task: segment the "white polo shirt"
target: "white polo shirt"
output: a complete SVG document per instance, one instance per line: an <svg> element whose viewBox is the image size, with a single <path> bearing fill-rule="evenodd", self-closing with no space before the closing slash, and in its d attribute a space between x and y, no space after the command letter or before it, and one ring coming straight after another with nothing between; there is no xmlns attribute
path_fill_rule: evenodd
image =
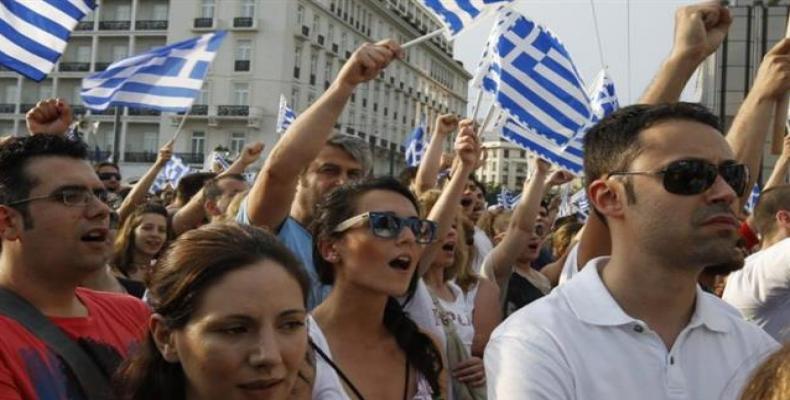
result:
<svg viewBox="0 0 790 400"><path fill-rule="evenodd" d="M722 298L741 312L746 319L755 323L780 342L790 342L790 237L776 243L768 248L753 254L745 260L744 268L729 275Z"/></svg>
<svg viewBox="0 0 790 400"><path fill-rule="evenodd" d="M556 289L549 295L530 304L512 315L494 331L486 348L484 361L488 383L488 400L520 399L541 400L587 399L591 400L614 399L662 400L667 399L707 400L736 399L751 370L779 344L758 327L741 319L736 310L717 298L698 289L695 311L688 325L679 335L670 352L657 334L644 323L629 316L619 307L600 279L599 269L608 262L608 257L599 257L591 261L571 280Z"/></svg>

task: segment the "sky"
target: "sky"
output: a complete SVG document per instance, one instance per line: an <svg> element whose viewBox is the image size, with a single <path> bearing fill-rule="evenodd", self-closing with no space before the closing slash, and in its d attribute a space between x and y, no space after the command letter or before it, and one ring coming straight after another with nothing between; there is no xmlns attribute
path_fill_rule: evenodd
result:
<svg viewBox="0 0 790 400"><path fill-rule="evenodd" d="M586 85L591 85L602 68L591 2L594 4L603 57L603 65L607 66L610 76L614 82L621 106L633 103L642 93L669 52L672 44L675 11L678 7L696 2L688 0L516 0L513 7L527 17L550 29L565 45ZM455 57L463 62L466 69L473 74L481 56L483 48L494 20L490 14L474 26L461 33L454 43ZM470 109L477 92L470 86L469 99ZM488 100L481 109L486 110ZM686 96L692 90L686 89Z"/></svg>

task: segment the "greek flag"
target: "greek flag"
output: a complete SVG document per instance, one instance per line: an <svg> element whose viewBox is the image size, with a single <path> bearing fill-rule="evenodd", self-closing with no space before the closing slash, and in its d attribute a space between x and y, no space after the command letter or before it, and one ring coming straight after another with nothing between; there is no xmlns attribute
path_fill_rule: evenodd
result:
<svg viewBox="0 0 790 400"><path fill-rule="evenodd" d="M756 182L744 207L746 211L752 214L759 201L761 190L758 184Z"/></svg>
<svg viewBox="0 0 790 400"><path fill-rule="evenodd" d="M412 132L405 145L406 148L405 153L406 162L409 167L414 167L419 165L425 151L425 128L423 124L419 124Z"/></svg>
<svg viewBox="0 0 790 400"><path fill-rule="evenodd" d="M226 31L220 31L151 50L141 54L114 62L106 70L87 77L83 80L81 96L85 106L96 111L102 111L111 106L125 106L133 108L148 108L163 111L177 112L186 111L191 105L203 86L203 81L222 41L226 35Z"/></svg>
<svg viewBox="0 0 790 400"><path fill-rule="evenodd" d="M596 79L595 83L589 93L591 101L591 105L593 112L593 122L597 122L610 114L619 108L619 104L616 93L614 83L609 76L606 70L602 70Z"/></svg>
<svg viewBox="0 0 790 400"><path fill-rule="evenodd" d="M18 72L28 78L40 82L49 74L64 51L72 31L79 22L97 6L95 0L76 0L38 1L2 0L0 4L0 64Z"/></svg>
<svg viewBox="0 0 790 400"><path fill-rule="evenodd" d="M517 205L521 198L521 194L514 196L507 188L503 186L500 191L500 192L497 196L498 205L505 209L509 210L513 208Z"/></svg>
<svg viewBox="0 0 790 400"><path fill-rule="evenodd" d="M570 184L565 184L560 187L559 194L561 201L558 211L558 217L563 217L568 216L573 214L572 206L570 200Z"/></svg>
<svg viewBox="0 0 790 400"><path fill-rule="evenodd" d="M243 173L243 177L244 177L246 182L250 185L253 185L257 177L258 172L256 171L247 171Z"/></svg>
<svg viewBox="0 0 790 400"><path fill-rule="evenodd" d="M230 163L220 152L216 151L215 150L212 154L213 164L217 164L221 167L223 171L228 169L230 165Z"/></svg>
<svg viewBox="0 0 790 400"><path fill-rule="evenodd" d="M442 21L448 30L450 37L454 37L465 28L470 26L476 20L487 11L486 9L490 4L511 2L513 0L422 0L422 3Z"/></svg>
<svg viewBox="0 0 790 400"><path fill-rule="evenodd" d="M182 159L174 155L173 155L170 160L166 163L164 168L157 176L151 189L155 192L160 191L165 188L168 183L175 188L182 178L190 173L191 169L188 165L184 163Z"/></svg>
<svg viewBox="0 0 790 400"><path fill-rule="evenodd" d="M523 148L528 152L545 160L551 164L561 169L567 170L575 175L581 175L583 171L583 137L579 136L574 138L567 146L559 146L534 130L528 127L523 126L509 117L504 124L501 135L504 139Z"/></svg>
<svg viewBox="0 0 790 400"><path fill-rule="evenodd" d="M511 10L505 9L500 13L492 31L488 64L483 79L478 79L483 89L494 95L496 103L521 125L530 127L533 131L559 146L565 146L576 136L592 123L593 112L585 86L568 52L558 38L547 29Z"/></svg>
<svg viewBox="0 0 790 400"><path fill-rule="evenodd" d="M276 132L279 133L284 133L295 119L296 115L294 111L288 106L284 95L281 94L280 98L278 116L277 115Z"/></svg>
<svg viewBox="0 0 790 400"><path fill-rule="evenodd" d="M580 190L573 195L572 194L570 201L573 209L579 214L586 220L589 215L590 209L589 202L584 187Z"/></svg>

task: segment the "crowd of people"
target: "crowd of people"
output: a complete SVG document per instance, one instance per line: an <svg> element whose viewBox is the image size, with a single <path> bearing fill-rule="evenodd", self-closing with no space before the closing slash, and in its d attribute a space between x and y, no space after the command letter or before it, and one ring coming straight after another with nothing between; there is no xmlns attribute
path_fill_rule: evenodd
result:
<svg viewBox="0 0 790 400"><path fill-rule="evenodd" d="M698 65L720 45L732 21L726 7L707 2L678 9L673 50L638 104L621 108L592 127L585 135L584 186L592 212L558 216L559 188L575 177L535 157L519 203L510 211L485 205L486 188L473 177L481 162L481 141L476 122L453 115L438 116L421 165L400 178L372 176L372 154L364 139L331 132L357 86L373 79L405 52L392 40L359 46L331 84L274 145L252 185L241 174L262 157L263 143L249 144L225 171L193 173L181 179L174 191L151 192L152 184L171 156L173 142L165 144L151 168L131 186L124 186L120 166L107 162L90 165L85 144L66 135L72 120L70 106L58 99L43 99L27 115L28 136L3 138L0 150L0 398L5 399L544 399L706 399L777 400L790 398L790 187L786 182L790 153L789 139L752 215L742 210L756 176L776 105L790 89L790 40L781 40L765 57L743 106L725 136L718 119L701 105L679 102L680 92ZM446 157L442 150L453 136L453 156Z"/></svg>

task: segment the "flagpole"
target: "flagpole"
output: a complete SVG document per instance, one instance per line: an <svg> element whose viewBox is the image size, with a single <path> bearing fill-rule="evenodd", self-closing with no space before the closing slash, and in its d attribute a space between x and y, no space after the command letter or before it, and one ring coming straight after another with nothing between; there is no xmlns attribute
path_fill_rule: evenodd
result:
<svg viewBox="0 0 790 400"><path fill-rule="evenodd" d="M480 128L478 135L481 138L485 130L492 120L496 110L496 106L495 102L492 102L491 106L490 106L486 116L483 123Z"/></svg>
<svg viewBox="0 0 790 400"><path fill-rule="evenodd" d="M193 99L186 111L178 127L171 140L174 144L176 142L188 117L190 115L192 106L194 102L194 99Z"/></svg>
<svg viewBox="0 0 790 400"><path fill-rule="evenodd" d="M476 120L482 101L483 95L483 91L482 87L478 90L477 96L475 101L475 105L472 111L472 114L471 119L476 122Z"/></svg>
<svg viewBox="0 0 790 400"><path fill-rule="evenodd" d="M605 69L606 67L604 60L603 52L598 23L596 9L594 4L594 0L590 0L590 4L592 11L593 20L595 29L599 56L601 67Z"/></svg>
<svg viewBox="0 0 790 400"><path fill-rule="evenodd" d="M123 111L123 107L115 105L114 131L114 145L112 158L113 162L116 166L119 162L120 156L121 128L121 115Z"/></svg>
<svg viewBox="0 0 790 400"><path fill-rule="evenodd" d="M444 27L437 30L422 36L414 39L401 45L402 50L433 38L445 32L445 28Z"/></svg>

